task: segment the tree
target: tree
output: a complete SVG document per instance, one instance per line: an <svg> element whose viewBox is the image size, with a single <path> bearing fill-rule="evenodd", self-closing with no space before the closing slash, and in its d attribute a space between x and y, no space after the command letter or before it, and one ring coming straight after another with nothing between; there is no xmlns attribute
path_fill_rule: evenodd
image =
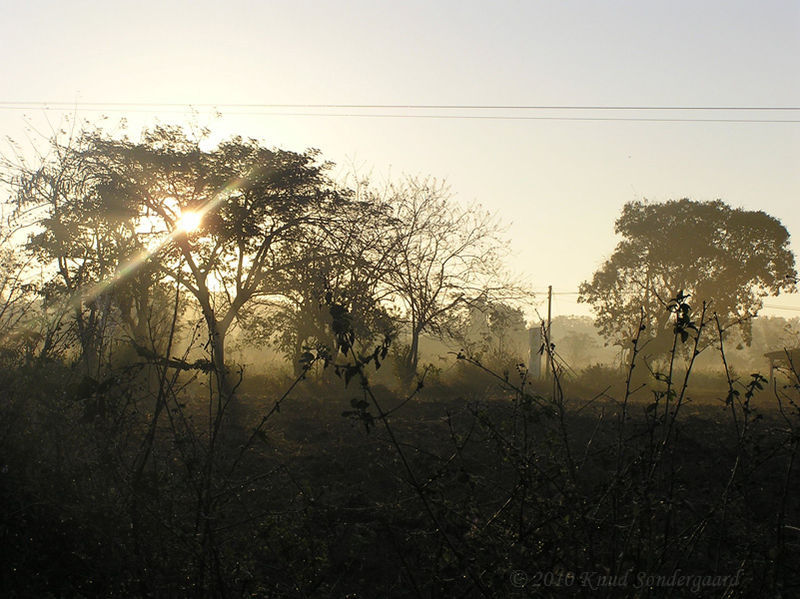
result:
<svg viewBox="0 0 800 599"><path fill-rule="evenodd" d="M736 331L730 336L726 350L727 357L732 366L738 369L755 372L764 368L767 363L765 353L800 347L800 318L786 318L778 316L760 316L752 322L751 343L746 346L740 333Z"/></svg>
<svg viewBox="0 0 800 599"><path fill-rule="evenodd" d="M561 315L553 318L551 328L551 340L555 345L555 350L560 358L572 369L579 370L596 363L611 363L616 357L616 352L612 348L604 347L602 338L598 333L594 323L594 319L588 316Z"/></svg>
<svg viewBox="0 0 800 599"><path fill-rule="evenodd" d="M794 290L795 260L789 246L789 234L777 219L762 212L731 208L720 200L703 202L682 199L663 203L631 202L626 204L615 224L615 232L622 237L611 256L580 289L579 301L591 304L596 317L596 326L609 342L626 348L639 325L640 310L644 310L646 336L656 340L671 337L670 318L666 303L680 291L690 295L690 304L698 308L704 301L726 326L738 321L743 324L745 335L749 340L749 319L761 309L763 296ZM664 348L655 343L657 351Z"/></svg>
<svg viewBox="0 0 800 599"><path fill-rule="evenodd" d="M462 348L472 358L479 360L483 365L498 372L508 371L521 360L528 348L528 333L524 315L521 309L502 301L485 300L481 298L470 305L456 338Z"/></svg>
<svg viewBox="0 0 800 599"><path fill-rule="evenodd" d="M13 236L0 222L0 353L19 354L29 350L31 345L28 333L30 330L31 318L36 309L36 298L34 285L26 281L27 262L13 250Z"/></svg>
<svg viewBox="0 0 800 599"><path fill-rule="evenodd" d="M10 186L14 193L15 209L13 220L19 227L33 227L25 249L43 271L39 292L45 304L55 307L50 333L56 331L67 318L77 341L85 375L98 378L108 332L113 325L113 288L101 284L112 278L117 269L138 251L133 218L136 211L117 198L105 194L107 180L86 155L85 137L62 144L57 138L50 140L50 154L33 168L22 165L11 169ZM42 353L47 354L49 341L45 341Z"/></svg>
<svg viewBox="0 0 800 599"><path fill-rule="evenodd" d="M294 267L280 274L281 297L256 310L249 310L246 327L254 337L268 340L277 346L294 366L296 376L302 371L303 365L299 358L309 348L321 345L331 350L337 346L331 309L334 304L346 310L352 327L356 349L361 350L394 331L394 323L385 306L381 305L382 291L379 287L389 258L386 234L387 208L378 201L353 200L338 209L334 228L325 227L325 231L308 231L314 238L293 249L295 254Z"/></svg>
<svg viewBox="0 0 800 599"><path fill-rule="evenodd" d="M348 200L325 175L329 165L319 161L316 150L302 153L266 148L256 141L235 137L206 150L200 138L191 137L179 128L159 127L145 132L139 142L93 134L86 142L85 156L90 156L107 179L104 200L122 199L125 205L137 206L139 223L150 228L160 240L150 246L151 260L195 298L208 330L211 359L221 394L229 395L232 390L225 359L226 337L245 307L258 298L281 295L286 273L309 259L303 248L315 236L308 233L335 227L336 209Z"/></svg>
<svg viewBox="0 0 800 599"><path fill-rule="evenodd" d="M458 311L479 298L486 300L505 294L511 287L501 280L499 228L491 215L474 207L460 207L450 201L447 188L437 181L409 179L405 183L391 187L388 200L393 210L389 235L392 240L393 262L386 272L386 285L395 303L404 307L410 342L404 365L409 375L417 371L419 356L420 335L425 332L441 337L447 335Z"/></svg>

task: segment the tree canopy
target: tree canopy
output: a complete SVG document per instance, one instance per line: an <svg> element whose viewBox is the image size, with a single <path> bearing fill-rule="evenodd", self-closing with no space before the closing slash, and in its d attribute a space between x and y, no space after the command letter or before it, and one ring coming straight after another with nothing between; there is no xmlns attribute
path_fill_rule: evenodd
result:
<svg viewBox="0 0 800 599"><path fill-rule="evenodd" d="M166 351L152 342L156 337L153 316L173 300L193 309L210 337L203 350L223 392L230 391L225 341L237 326L247 327L248 339L276 343L299 371L297 359L310 347L333 347L337 325L331 309L346 313L356 349L396 334L408 334L409 344L402 361L408 376L417 370L420 335L451 336L450 326L473 301L502 295L511 288L499 278L502 249L495 220L477 207L461 207L450 200L446 186L433 180L408 180L379 192L365 181L353 189L330 178L330 166L315 149L301 153L266 147L257 140L234 137L210 146L204 137L177 128L161 126L144 130L138 138L114 137L99 129L84 130L65 141L50 139L49 153L32 167L7 165L16 204L15 223L32 231L26 246L29 259L45 272L37 288L56 302L56 326L71 330L88 376L100 378L107 357L103 355L110 339L121 337L108 326L113 320L143 358Z"/></svg>
<svg viewBox="0 0 800 599"><path fill-rule="evenodd" d="M612 254L595 273L592 280L581 284L579 300L591 304L599 330L609 342L625 346L636 332L642 308L648 335L655 338L670 330L667 302L679 292L690 295L690 303L696 307L705 302L724 324L742 321L747 339L749 329L748 320L762 308L764 296L794 289L795 259L789 247L789 234L779 220L763 212L732 208L720 200L702 202L683 199L659 203L640 201L626 203L615 225L615 232L622 237Z"/></svg>
<svg viewBox="0 0 800 599"><path fill-rule="evenodd" d="M313 150L303 153L264 148L259 142L234 137L206 150L202 138L189 135L179 128L158 127L145 131L139 140L113 138L98 130L86 131L66 145L53 140L51 158L38 167L20 172L15 180L19 219L36 208L41 215L27 246L39 263L51 265L54 275L47 284L67 297L74 312L84 357L97 355L98 339L112 303L123 313L131 311L119 293L127 288L144 289L141 274L157 272L156 279L170 279L192 295L208 327L211 358L219 378L225 383L225 337L245 306L257 297L281 294L285 273L311 257L302 249L317 236L310 232L335 229L336 209L347 200L326 175L327 166ZM89 372L97 370L96 359L89 362Z"/></svg>
<svg viewBox="0 0 800 599"><path fill-rule="evenodd" d="M191 293L200 308L209 330L212 359L218 376L225 378L225 337L245 306L258 297L283 294L281 284L287 273L312 257L304 248L319 236L310 232L334 228L337 207L347 200L326 175L327 164L320 162L315 151L302 153L266 148L256 141L234 137L209 150L204 149L200 139L191 138L179 129L157 128L146 133L139 143L94 137L90 149L107 174L113 194L121 196L152 224L169 235L169 241L153 256L161 268ZM181 223L187 214L195 216L193 227L182 230Z"/></svg>

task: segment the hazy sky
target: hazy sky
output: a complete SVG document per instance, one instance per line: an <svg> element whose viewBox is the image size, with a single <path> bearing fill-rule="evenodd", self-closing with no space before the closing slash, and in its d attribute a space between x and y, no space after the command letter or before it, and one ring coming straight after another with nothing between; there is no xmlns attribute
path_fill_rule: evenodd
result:
<svg viewBox="0 0 800 599"><path fill-rule="evenodd" d="M80 102L218 104L221 117L202 107L195 118L222 136L238 132L290 150L316 147L344 169L354 165L378 179L406 174L430 175L448 180L457 201L482 203L509 224L513 268L539 290L552 283L556 292L574 292L614 248L613 223L626 200L722 199L734 206L765 211L780 219L792 234L795 254L800 255L800 123L760 123L448 119L279 115L275 112L386 115L467 115L629 118L800 119L800 112L631 112L412 110L233 109L229 104L375 104L709 106L800 106L800 1L694 1L403 2L353 1L103 2L71 1L49 2L0 0L0 102L78 102L80 116L99 117ZM0 132L25 142L26 123L41 130L60 123L64 112L34 108L19 110L0 105ZM185 121L186 108L103 108L112 121L126 115L133 130L158 122ZM574 305L574 296L558 295L555 314L587 310ZM769 305L800 306L796 295ZM800 311L774 311L788 317Z"/></svg>

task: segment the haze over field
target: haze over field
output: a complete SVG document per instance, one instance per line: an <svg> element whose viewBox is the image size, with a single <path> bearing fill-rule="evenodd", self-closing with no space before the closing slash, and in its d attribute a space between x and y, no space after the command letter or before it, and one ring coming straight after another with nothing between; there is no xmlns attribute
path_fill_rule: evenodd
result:
<svg viewBox="0 0 800 599"><path fill-rule="evenodd" d="M7 58L0 66L0 131L26 146L70 116L95 120L106 114L110 130L124 117L133 133L153 123L193 122L210 127L216 140L234 133L261 138L269 145L298 151L315 146L345 174L354 168L380 181L407 173L446 178L458 202L480 202L510 224L511 266L537 290L555 288L554 314L588 313L574 293L614 249L613 224L625 202L642 199L722 199L731 206L766 212L781 220L793 237L792 248L797 254L800 231L800 110L578 110L565 107L623 107L788 108L800 106L800 5L792 1L673 3L503 2L306 3L278 2L142 2L133 4L32 2L0 4L0 47ZM791 297L767 300L768 307L798 307L800 300ZM794 316L797 310L765 310L767 314ZM542 293L527 314L543 307ZM563 107L522 110L513 106Z"/></svg>
<svg viewBox="0 0 800 599"><path fill-rule="evenodd" d="M372 598L573 596L800 597L800 284L800 4L795 0L557 1L169 0L132 2L0 0L0 583L0 597Z"/></svg>

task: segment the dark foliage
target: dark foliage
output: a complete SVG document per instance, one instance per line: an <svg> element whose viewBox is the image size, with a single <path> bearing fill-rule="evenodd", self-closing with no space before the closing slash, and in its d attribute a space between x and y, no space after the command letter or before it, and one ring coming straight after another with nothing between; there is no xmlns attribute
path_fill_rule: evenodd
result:
<svg viewBox="0 0 800 599"><path fill-rule="evenodd" d="M156 427L145 468L140 458L153 421L134 378L118 374L101 389L107 408L87 419L87 408L99 392L62 365L9 366L3 379L0 493L4 506L0 532L5 554L0 589L4 596L450 597L569 596L792 596L798 589L797 526L800 510L796 462L800 430L797 372L771 392L758 374L740 381L731 376L712 404L692 410L688 372L678 375L669 362L646 389L628 386L617 399L569 400L557 378L554 395L535 392L522 365L513 376L484 372L494 382L486 396L470 399L419 383L410 396L400 397L369 383L370 374L387 355L390 338L364 355L353 351L352 330L341 306L330 305L338 321L336 350L309 350L304 369L322 359L342 377L336 386L299 379L273 404L263 394L243 396L248 407L227 418L213 449L201 423L205 411L195 386L168 385L164 409L170 417ZM719 322L691 308L679 293L672 306L675 345L694 345ZM679 570L692 581L668 587L638 588L641 576L669 576ZM485 370L479 361L461 354L462 361L477 371ZM636 337L630 371L637 365Z"/></svg>
<svg viewBox="0 0 800 599"><path fill-rule="evenodd" d="M643 307L649 336L653 338L651 353L666 353L671 343L670 324L663 308L674 290L683 289L697 305L714 302L712 308L722 319L725 326L738 322L744 325L745 340L749 340L749 318L760 310L763 296L794 288L795 262L789 247L789 234L777 219L764 213L732 208L721 201L701 202L683 199L664 203L631 202L626 204L615 224L615 233L622 237L613 254L580 289L580 300L592 305L598 328L609 342L625 347L633 336Z"/></svg>

